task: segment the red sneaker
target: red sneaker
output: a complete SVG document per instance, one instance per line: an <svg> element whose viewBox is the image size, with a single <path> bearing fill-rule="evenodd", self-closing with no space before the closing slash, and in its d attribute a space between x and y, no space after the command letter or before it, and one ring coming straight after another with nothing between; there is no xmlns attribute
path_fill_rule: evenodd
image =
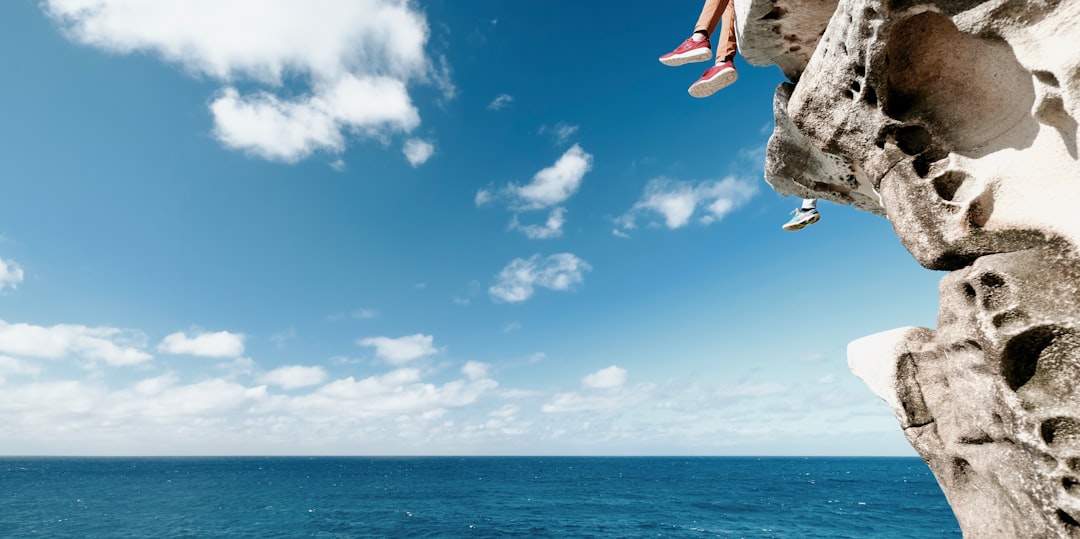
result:
<svg viewBox="0 0 1080 539"><path fill-rule="evenodd" d="M659 57L659 61L665 65L672 66L677 66L693 62L700 62L707 61L712 58L712 53L709 40L694 41L693 37L688 38L674 50Z"/></svg>
<svg viewBox="0 0 1080 539"><path fill-rule="evenodd" d="M699 98L707 97L735 82L737 78L737 73L732 62L728 61L716 65L706 70L702 76L693 84L689 87L688 92L693 96Z"/></svg>

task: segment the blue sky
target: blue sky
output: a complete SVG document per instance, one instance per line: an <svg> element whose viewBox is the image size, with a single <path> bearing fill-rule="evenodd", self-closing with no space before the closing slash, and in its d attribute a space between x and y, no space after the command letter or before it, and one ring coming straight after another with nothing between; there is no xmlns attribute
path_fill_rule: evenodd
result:
<svg viewBox="0 0 1080 539"><path fill-rule="evenodd" d="M779 70L738 64L739 82L711 98L695 100L685 90L708 64L666 68L655 59L689 35L700 3L669 2L659 11L627 10L617 2L323 0L264 2L256 13L240 0L180 3L121 0L17 0L0 3L3 118L0 139L0 454L529 454L844 455L913 454L886 406L846 369L845 346L855 338L904 325L934 326L939 274L921 269L903 249L885 219L822 202L823 221L795 234L779 228L799 201L771 192L761 174Z"/></svg>

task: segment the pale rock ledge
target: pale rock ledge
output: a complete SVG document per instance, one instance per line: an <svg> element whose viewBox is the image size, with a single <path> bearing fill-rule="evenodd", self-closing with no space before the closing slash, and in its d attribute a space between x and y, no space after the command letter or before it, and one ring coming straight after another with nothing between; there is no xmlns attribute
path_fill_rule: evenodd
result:
<svg viewBox="0 0 1080 539"><path fill-rule="evenodd" d="M774 101L776 125L768 147L765 177L778 193L847 204L888 218L904 246L926 268L951 271L940 284L941 305L936 329L902 328L860 339L848 346L851 369L891 406L908 439L933 470L967 537L1080 537L1080 225L1080 167L1077 128L1080 117L1080 0L735 0L742 55L753 65L777 65L790 81L778 87Z"/></svg>

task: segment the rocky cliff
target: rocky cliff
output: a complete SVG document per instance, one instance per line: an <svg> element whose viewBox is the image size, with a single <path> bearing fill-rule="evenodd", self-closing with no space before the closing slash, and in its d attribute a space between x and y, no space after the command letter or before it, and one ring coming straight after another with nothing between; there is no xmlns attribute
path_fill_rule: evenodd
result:
<svg viewBox="0 0 1080 539"><path fill-rule="evenodd" d="M1080 166L1077 127L1080 116L1080 0L736 0L741 53L752 65L777 65L791 82L778 87L773 105L777 124L768 146L766 180L779 193L849 204L889 219L906 249L926 268L951 272L941 282L938 328L901 328L860 339L849 346L849 366L893 409L907 437L935 473L967 537L1080 537L1080 251Z"/></svg>

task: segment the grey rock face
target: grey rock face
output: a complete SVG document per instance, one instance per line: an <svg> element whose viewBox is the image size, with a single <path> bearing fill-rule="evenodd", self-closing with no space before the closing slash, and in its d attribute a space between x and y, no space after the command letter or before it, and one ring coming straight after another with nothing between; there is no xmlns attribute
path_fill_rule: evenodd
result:
<svg viewBox="0 0 1080 539"><path fill-rule="evenodd" d="M777 0L736 0L742 52L750 63L778 65L791 82L778 87L774 101L776 125L768 147L765 179L781 194L830 200L887 217L907 250L926 268L951 271L940 283L941 305L937 329L903 328L860 339L848 346L851 369L892 407L910 442L934 471L967 537L1080 537L1080 251L1080 166L1077 127L1080 116L1080 0L852 0L800 2Z"/></svg>

